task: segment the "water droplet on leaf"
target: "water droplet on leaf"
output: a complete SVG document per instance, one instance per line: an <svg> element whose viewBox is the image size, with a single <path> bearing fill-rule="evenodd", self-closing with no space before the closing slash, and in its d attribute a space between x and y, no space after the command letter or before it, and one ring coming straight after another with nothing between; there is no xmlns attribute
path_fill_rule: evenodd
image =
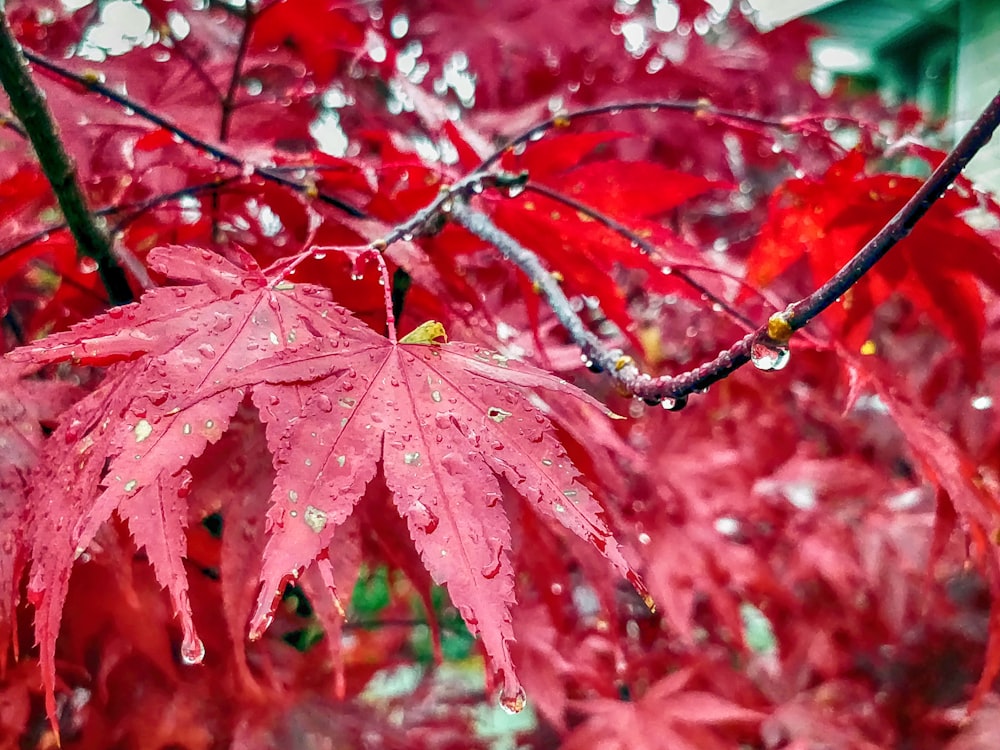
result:
<svg viewBox="0 0 1000 750"><path fill-rule="evenodd" d="M195 634L191 633L186 635L180 649L181 659L185 665L196 665L202 663L205 656L205 648L203 642Z"/></svg>
<svg viewBox="0 0 1000 750"><path fill-rule="evenodd" d="M434 532L439 525L440 519L423 503L419 501L414 501L408 510L407 514L421 531L426 534L430 534Z"/></svg>
<svg viewBox="0 0 1000 750"><path fill-rule="evenodd" d="M500 702L501 708L507 713L512 715L520 713L524 708L526 704L526 694L523 688L518 686L517 690L512 695L505 690L501 693Z"/></svg>
<svg viewBox="0 0 1000 750"><path fill-rule="evenodd" d="M482 567L481 572L484 578L492 579L500 572L503 548L501 540L496 537L489 537L487 540L487 545L491 555L491 559L489 563Z"/></svg>

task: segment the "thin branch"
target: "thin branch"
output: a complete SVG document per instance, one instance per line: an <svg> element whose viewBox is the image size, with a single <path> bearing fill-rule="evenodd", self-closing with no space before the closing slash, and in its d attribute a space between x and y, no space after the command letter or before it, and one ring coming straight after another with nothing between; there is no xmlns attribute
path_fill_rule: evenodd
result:
<svg viewBox="0 0 1000 750"><path fill-rule="evenodd" d="M94 215L103 217L130 211L126 217L117 220L111 234L114 234L127 224L148 210L162 204L187 196L211 190L217 190L242 178L238 177L229 177L185 187L175 191L131 203L115 205L93 210ZM13 245L0 251L0 259L6 258L37 242L44 240L53 233L67 229L68 225L65 221L44 228L18 241Z"/></svg>
<svg viewBox="0 0 1000 750"><path fill-rule="evenodd" d="M38 158L41 167L52 188L81 255L91 258L96 262L101 279L113 304L126 304L134 299L123 270L114 255L110 238L89 210L74 166L64 148L42 94L31 78L20 46L14 38L5 13L0 5L0 80L9 97L13 111L20 121Z"/></svg>
<svg viewBox="0 0 1000 750"><path fill-rule="evenodd" d="M90 91L100 94L115 103L131 110L137 115L171 133L190 145L224 163L237 167L244 173L250 171L263 179L311 196L329 205L335 206L354 218L365 218L364 213L349 204L322 192L317 192L314 186L286 177L279 172L268 167L250 165L233 153L185 130L166 117L160 115L127 96L90 77L78 74L34 52L24 49L24 54L31 62L61 78L72 81Z"/></svg>
<svg viewBox="0 0 1000 750"><path fill-rule="evenodd" d="M685 112L707 121L714 122L722 121L738 125L791 132L819 132L829 137L822 125L806 128L809 124L820 123L828 119L848 119L838 115L830 114L775 118L714 107L707 99L695 100L656 100L620 102L586 108L569 112L556 113L548 119L531 127L512 137L500 148L481 162L475 171L484 172L500 161L504 154L520 145L536 140L550 130L567 128L576 120L603 115L615 115L628 111L644 111L651 112L668 111ZM855 121L850 121L854 126L859 124Z"/></svg>
<svg viewBox="0 0 1000 750"><path fill-rule="evenodd" d="M533 281L573 340L581 349L584 359L591 368L606 371L632 394L650 403L661 403L668 409L682 408L689 394L703 390L749 362L756 353L760 369L776 369L774 357L787 352L787 343L793 332L801 328L832 304L866 273L894 246L908 234L916 223L944 193L978 151L988 142L1000 123L1000 96L999 92L970 130L892 220L826 283L807 297L774 314L766 323L742 338L709 362L682 374L654 378L641 372L631 359L618 350L606 348L594 333L587 329L556 280L542 265L537 256L495 225L489 217L461 200L454 200L449 207L450 218L476 236L495 247Z"/></svg>
<svg viewBox="0 0 1000 750"><path fill-rule="evenodd" d="M10 130L22 138L27 139L27 134L19 122L16 121L12 114L0 112L0 127Z"/></svg>
<svg viewBox="0 0 1000 750"><path fill-rule="evenodd" d="M256 17L250 4L247 4L243 18L243 26L228 88L221 104L220 133L220 141L224 143L228 141L234 107L242 73L243 66L249 47L249 43Z"/></svg>
<svg viewBox="0 0 1000 750"><path fill-rule="evenodd" d="M662 273L672 275L700 294L706 300L719 307L721 311L743 328L752 329L756 326L752 320L738 311L703 285L692 278L684 271L674 266L670 262L656 246L644 239L624 225L587 205L543 185L529 182L525 186L525 190L533 192L563 204L593 219L637 246L643 253L659 261ZM705 271L714 270L706 266Z"/></svg>
<svg viewBox="0 0 1000 750"><path fill-rule="evenodd" d="M161 36L166 40L170 41L171 45L163 45L178 54L188 65L195 75L219 101L223 98L219 88L205 70L198 60L193 57L188 51L184 40L175 36L169 26L165 22L160 31Z"/></svg>

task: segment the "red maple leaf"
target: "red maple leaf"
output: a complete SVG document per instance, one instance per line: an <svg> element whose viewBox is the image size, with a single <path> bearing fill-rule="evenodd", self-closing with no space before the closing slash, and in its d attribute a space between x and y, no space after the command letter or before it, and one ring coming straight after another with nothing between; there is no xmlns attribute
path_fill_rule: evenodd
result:
<svg viewBox="0 0 1000 750"><path fill-rule="evenodd" d="M514 701L520 691L506 643L512 638L513 571L506 555L511 543L498 477L502 477L539 512L593 543L620 572L641 587L602 518L599 507L551 431L544 404L528 397L529 388L543 388L591 408L602 408L581 391L544 372L469 345L389 340L361 325L317 287L270 281L247 256L239 267L205 251L175 246L149 254L152 267L193 285L153 290L136 304L116 309L14 355L35 365L69 359L90 365L116 364L103 384L70 411L48 445L53 470L36 484L33 568L30 589L38 614L37 630L48 687L54 683L53 646L74 554L79 555L115 510L128 524L137 544L144 547L161 585L168 589L185 635L181 653L188 662L199 662L204 650L194 630L183 567L190 461L222 436L241 402L251 397L265 426L277 473L267 521L269 537L263 560L262 589L251 621L253 637L266 629L285 580L316 561L325 584L334 587L331 541L375 475L379 466L427 570L447 588L470 628L482 636L487 652L503 675L504 695ZM56 459L68 450L75 461Z"/></svg>
<svg viewBox="0 0 1000 750"><path fill-rule="evenodd" d="M869 335L864 323L870 321L873 310L894 294L904 295L923 311L960 348L971 380L977 380L982 368L980 347L986 324L980 282L1000 291L1000 258L991 242L963 220L962 213L977 206L973 196L950 190L928 213L909 236L825 314L853 345L860 345ZM824 283L860 249L899 210L919 186L920 180L892 175L866 175L863 155L856 150L832 167L823 178L787 181L772 198L770 217L748 261L750 280L764 285L790 268L800 257L807 257L815 286Z"/></svg>

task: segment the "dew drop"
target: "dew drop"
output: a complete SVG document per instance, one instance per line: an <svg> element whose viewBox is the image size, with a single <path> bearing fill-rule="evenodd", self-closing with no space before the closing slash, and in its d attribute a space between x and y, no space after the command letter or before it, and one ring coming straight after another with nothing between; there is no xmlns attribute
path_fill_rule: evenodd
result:
<svg viewBox="0 0 1000 750"><path fill-rule="evenodd" d="M152 434L153 430L152 426L148 420L144 419L140 419L135 427L135 440L137 443L145 440Z"/></svg>
<svg viewBox="0 0 1000 750"><path fill-rule="evenodd" d="M687 405L688 399L688 395L683 395L675 398L664 398L660 403L663 409L669 411L680 411Z"/></svg>
<svg viewBox="0 0 1000 750"><path fill-rule="evenodd" d="M492 579L498 574L501 568L501 564L503 548L501 540L496 537L489 537L487 540L487 545L490 552L491 558L490 562L481 568L481 572L482 576L487 579Z"/></svg>
<svg viewBox="0 0 1000 750"><path fill-rule="evenodd" d="M65 441L68 445L79 439L81 429L83 425L82 420L74 419L67 427L64 434Z"/></svg>
<svg viewBox="0 0 1000 750"><path fill-rule="evenodd" d="M215 321L213 325L213 330L216 332L224 332L233 326L233 315L217 312L215 314Z"/></svg>
<svg viewBox="0 0 1000 750"><path fill-rule="evenodd" d="M487 412L488 417L495 422L500 423L512 415L512 412L507 411L499 407L490 407Z"/></svg>
<svg viewBox="0 0 1000 750"><path fill-rule="evenodd" d="M758 369L764 371L774 371L783 369L788 363L790 358L789 347L779 344L768 338L763 337L753 342L750 352L752 364Z"/></svg>
<svg viewBox="0 0 1000 750"><path fill-rule="evenodd" d="M212 345L207 343L203 343L197 347L197 351L198 351L200 355L207 359L214 359L216 355L215 349Z"/></svg>
<svg viewBox="0 0 1000 750"><path fill-rule="evenodd" d="M422 532L429 535L434 532L439 525L440 519L423 503L419 501L414 501L410 506L407 514Z"/></svg>
<svg viewBox="0 0 1000 750"><path fill-rule="evenodd" d="M332 412L333 408L332 400L325 394L319 394L316 399L316 404L318 409L323 412L328 413Z"/></svg>
<svg viewBox="0 0 1000 750"><path fill-rule="evenodd" d="M308 527L317 534L323 531L327 523L327 512L308 504L303 519Z"/></svg>
<svg viewBox="0 0 1000 750"><path fill-rule="evenodd" d="M186 635L180 649L181 658L184 664L189 666L200 664L204 660L205 654L205 647L202 641L195 634L191 633Z"/></svg>
<svg viewBox="0 0 1000 750"><path fill-rule="evenodd" d="M252 626L248 636L250 641L255 641L259 640L272 624L274 617L273 612L270 612L261 618L261 620ZM278 592L277 596L280 597L282 592Z"/></svg>
<svg viewBox="0 0 1000 750"><path fill-rule="evenodd" d="M527 699L526 694L523 688L518 686L517 690L512 695L505 690L501 693L500 702L501 708L508 714L512 715L520 713L525 707Z"/></svg>

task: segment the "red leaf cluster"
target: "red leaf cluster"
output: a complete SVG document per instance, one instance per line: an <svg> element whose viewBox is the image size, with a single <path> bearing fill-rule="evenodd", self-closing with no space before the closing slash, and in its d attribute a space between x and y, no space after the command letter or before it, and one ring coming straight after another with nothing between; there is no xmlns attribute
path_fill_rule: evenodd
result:
<svg viewBox="0 0 1000 750"><path fill-rule="evenodd" d="M994 748L1000 645L1000 438L993 401L1000 398L1000 275L993 199L961 179L899 245L826 313L792 339L790 365L777 374L742 369L674 413L639 402L591 371L532 279L499 250L453 224L454 200L467 200L538 259L586 325L620 355L616 366L660 375L689 371L824 282L896 213L920 183L896 168L936 164L942 154L918 143L920 113L812 89L804 23L761 32L738 3L482 2L351 3L297 0L70 3L8 0L6 18L33 65L89 205L111 237L136 303L111 308L94 260L81 257L19 122L0 110L0 313L0 746L40 748L487 748L502 708L522 714L504 729L526 748ZM108 47L107 27L121 10L143 27Z"/></svg>

